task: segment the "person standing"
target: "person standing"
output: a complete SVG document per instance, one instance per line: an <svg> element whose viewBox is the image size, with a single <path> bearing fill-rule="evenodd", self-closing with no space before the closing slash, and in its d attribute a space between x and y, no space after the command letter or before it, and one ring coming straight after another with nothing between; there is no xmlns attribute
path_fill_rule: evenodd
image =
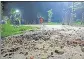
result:
<svg viewBox="0 0 84 59"><path fill-rule="evenodd" d="M39 21L40 19L40 23L42 26L41 25L41 30L45 29L44 28L44 23L43 25L44 18L40 16Z"/></svg>
<svg viewBox="0 0 84 59"><path fill-rule="evenodd" d="M44 19L42 18L44 17L40 17L40 24L42 24Z"/></svg>

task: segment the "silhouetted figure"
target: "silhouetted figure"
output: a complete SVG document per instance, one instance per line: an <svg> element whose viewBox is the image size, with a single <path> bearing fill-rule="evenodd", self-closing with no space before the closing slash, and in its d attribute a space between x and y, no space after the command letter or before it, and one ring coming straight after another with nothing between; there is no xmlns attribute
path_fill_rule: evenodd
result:
<svg viewBox="0 0 84 59"><path fill-rule="evenodd" d="M40 19L41 29L42 30L43 30L45 26L44 27L43 21L44 23L44 18L40 16L39 21Z"/></svg>
<svg viewBox="0 0 84 59"><path fill-rule="evenodd" d="M43 17L38 18L40 19L40 24L42 24L44 19L43 18Z"/></svg>

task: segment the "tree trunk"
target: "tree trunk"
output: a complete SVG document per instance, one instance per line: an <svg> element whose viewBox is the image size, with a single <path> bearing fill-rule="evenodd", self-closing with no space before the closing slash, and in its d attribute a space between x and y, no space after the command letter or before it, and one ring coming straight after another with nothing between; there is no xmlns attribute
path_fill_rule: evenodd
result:
<svg viewBox="0 0 84 59"><path fill-rule="evenodd" d="M19 25L21 25L21 16L19 20L18 18L19 22Z"/></svg>
<svg viewBox="0 0 84 59"><path fill-rule="evenodd" d="M81 25L83 25L84 23L84 3L82 2L81 1L82 9L82 16Z"/></svg>
<svg viewBox="0 0 84 59"><path fill-rule="evenodd" d="M51 22L51 19L49 17L48 22Z"/></svg>
<svg viewBox="0 0 84 59"><path fill-rule="evenodd" d="M68 25L68 11L65 11L62 23L64 25Z"/></svg>
<svg viewBox="0 0 84 59"><path fill-rule="evenodd" d="M65 12L65 23L67 26L67 22L68 18L67 20L68 16L67 18L67 12Z"/></svg>
<svg viewBox="0 0 84 59"><path fill-rule="evenodd" d="M83 25L84 23L84 13L83 11L82 16L81 25Z"/></svg>
<svg viewBox="0 0 84 59"><path fill-rule="evenodd" d="M0 33L0 54L1 52L1 32ZM2 9L1 2L0 0L0 12L1 14ZM0 14L0 20L1 22L1 16L4 16ZM0 27L0 32L1 30L1 29ZM0 56L1 58L1 54ZM1 27L1 24L0 26Z"/></svg>
<svg viewBox="0 0 84 59"><path fill-rule="evenodd" d="M70 20L69 24L72 25L73 23L73 14L71 12Z"/></svg>
<svg viewBox="0 0 84 59"><path fill-rule="evenodd" d="M70 21L70 25L73 25L74 21L74 2L72 2L72 7L73 5L72 9L71 13L72 11Z"/></svg>

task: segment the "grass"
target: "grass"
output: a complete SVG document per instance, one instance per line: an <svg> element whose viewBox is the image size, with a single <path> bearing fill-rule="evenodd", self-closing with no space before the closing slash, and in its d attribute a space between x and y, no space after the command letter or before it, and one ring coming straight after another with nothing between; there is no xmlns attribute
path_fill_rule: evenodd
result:
<svg viewBox="0 0 84 59"><path fill-rule="evenodd" d="M38 27L33 26L35 27L31 26L24 26L22 25L18 27L15 27L9 24L2 24L1 26L0 24L1 28L1 37L6 37L11 35L20 34L24 31L29 30L39 29L38 28Z"/></svg>
<svg viewBox="0 0 84 59"><path fill-rule="evenodd" d="M81 22L80 21L76 21L75 24L77 25L81 25Z"/></svg>
<svg viewBox="0 0 84 59"><path fill-rule="evenodd" d="M54 22L48 22L47 25L60 25L62 23ZM81 22L79 21L75 21L74 24L77 25L81 25Z"/></svg>

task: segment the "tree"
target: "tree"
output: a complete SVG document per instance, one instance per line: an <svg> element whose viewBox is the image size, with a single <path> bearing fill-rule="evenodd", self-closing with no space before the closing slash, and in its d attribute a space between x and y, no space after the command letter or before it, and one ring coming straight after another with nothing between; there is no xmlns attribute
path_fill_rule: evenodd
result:
<svg viewBox="0 0 84 59"><path fill-rule="evenodd" d="M0 6L1 8L0 7L1 11L1 19L3 16L3 3L0 3L1 4Z"/></svg>
<svg viewBox="0 0 84 59"><path fill-rule="evenodd" d="M71 11L70 18L70 23L68 24L72 25L74 23L75 13L75 2L72 2L72 5L70 7Z"/></svg>
<svg viewBox="0 0 84 59"><path fill-rule="evenodd" d="M84 24L84 2L81 2L82 8L82 17L81 24Z"/></svg>
<svg viewBox="0 0 84 59"><path fill-rule="evenodd" d="M4 2L1 2L1 23L10 24L10 20L8 16L4 16Z"/></svg>
<svg viewBox="0 0 84 59"><path fill-rule="evenodd" d="M47 11L48 13L48 18L49 16L48 21L49 22L51 22L52 14L53 16L52 9L51 9Z"/></svg>
<svg viewBox="0 0 84 59"><path fill-rule="evenodd" d="M18 13L16 18L16 22L17 20L19 23L20 26L21 24L21 15L22 14Z"/></svg>
<svg viewBox="0 0 84 59"><path fill-rule="evenodd" d="M71 22L72 20L73 22L76 17L76 12L75 11L83 10L82 11L82 19L80 20L82 25L84 22L84 2L73 2L71 6L70 7L72 11L71 12Z"/></svg>
<svg viewBox="0 0 84 59"><path fill-rule="evenodd" d="M5 3L1 2L1 17L2 21L4 17L3 18L4 14L3 16L4 11L3 13L4 9L4 4Z"/></svg>
<svg viewBox="0 0 84 59"><path fill-rule="evenodd" d="M70 2L64 2L63 4L64 6L62 10L62 15L63 13L62 18L62 22L63 26L64 24L69 25L70 23L70 12L71 14L70 10L69 6L70 8Z"/></svg>
<svg viewBox="0 0 84 59"><path fill-rule="evenodd" d="M11 24L9 22L10 20L7 16L3 16L3 21L4 19L5 24Z"/></svg>
<svg viewBox="0 0 84 59"><path fill-rule="evenodd" d="M13 24L15 24L16 16L15 11L16 10L12 8L10 12L10 18L13 22Z"/></svg>
<svg viewBox="0 0 84 59"><path fill-rule="evenodd" d="M16 10L15 9L11 9L10 15L11 13L10 17L14 22L15 25L17 21L18 22L20 26L21 24L21 13L20 12L16 12Z"/></svg>
<svg viewBox="0 0 84 59"><path fill-rule="evenodd" d="M63 9L63 18L62 22L63 26L65 24L67 24L68 17L67 14L68 13L67 10Z"/></svg>

